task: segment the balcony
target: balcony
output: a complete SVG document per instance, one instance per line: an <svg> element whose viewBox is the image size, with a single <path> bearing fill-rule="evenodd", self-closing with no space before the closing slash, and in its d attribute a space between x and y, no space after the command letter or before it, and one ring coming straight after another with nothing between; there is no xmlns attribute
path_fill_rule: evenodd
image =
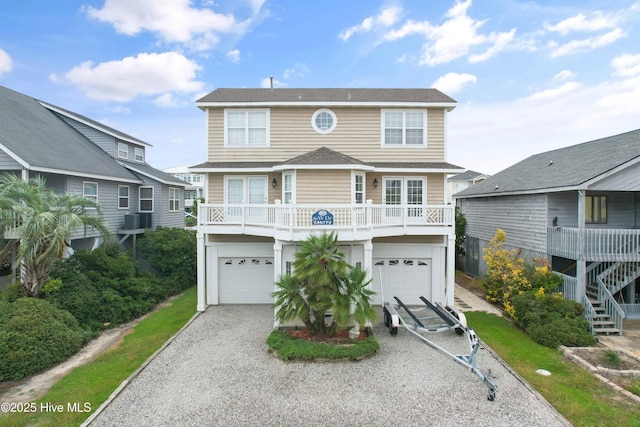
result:
<svg viewBox="0 0 640 427"><path fill-rule="evenodd" d="M596 261L604 261L635 262L640 261L640 230L634 229L583 229L563 227L547 227L547 252L551 255L577 260Z"/></svg>
<svg viewBox="0 0 640 427"><path fill-rule="evenodd" d="M271 237L281 240L295 241L302 240L315 231L336 231L341 240L364 240L376 237L407 235L449 235L454 233L454 207L449 205L377 205L367 204L230 204L199 204L198 231L207 234L244 234Z"/></svg>

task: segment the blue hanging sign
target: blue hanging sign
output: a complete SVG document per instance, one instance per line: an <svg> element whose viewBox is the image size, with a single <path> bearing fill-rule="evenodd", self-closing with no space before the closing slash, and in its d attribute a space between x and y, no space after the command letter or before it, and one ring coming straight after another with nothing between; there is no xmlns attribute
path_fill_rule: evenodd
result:
<svg viewBox="0 0 640 427"><path fill-rule="evenodd" d="M333 214L326 210L317 210L312 216L312 225L334 225L334 218Z"/></svg>

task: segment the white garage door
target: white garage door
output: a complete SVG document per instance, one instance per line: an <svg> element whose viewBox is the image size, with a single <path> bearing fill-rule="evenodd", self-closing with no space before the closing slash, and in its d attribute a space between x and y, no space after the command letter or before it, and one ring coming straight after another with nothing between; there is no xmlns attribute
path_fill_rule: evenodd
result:
<svg viewBox="0 0 640 427"><path fill-rule="evenodd" d="M376 298L373 299L377 304L381 304L380 293L381 275L383 287L384 299L388 302L396 302L392 297L397 296L404 304L421 305L425 305L418 297L423 296L430 301L431 297L431 259L409 258L373 258L373 290L377 292Z"/></svg>
<svg viewBox="0 0 640 427"><path fill-rule="evenodd" d="M223 304L268 304L273 303L273 299L270 294L274 291L274 275L273 258L257 257L221 257L219 260L219 301Z"/></svg>

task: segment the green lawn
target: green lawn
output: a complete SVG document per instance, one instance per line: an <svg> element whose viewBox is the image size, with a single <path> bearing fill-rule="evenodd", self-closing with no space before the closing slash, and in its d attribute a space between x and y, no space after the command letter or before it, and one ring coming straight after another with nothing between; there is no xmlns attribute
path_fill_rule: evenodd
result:
<svg viewBox="0 0 640 427"><path fill-rule="evenodd" d="M511 324L504 318L482 312L469 312L465 314L469 325L473 327L479 337L494 350L575 426L640 426L640 407L609 388L588 372L564 357L560 351L537 344L524 332ZM545 377L535 373L536 369L546 369L553 375ZM500 399L500 391L498 383L498 399Z"/></svg>
<svg viewBox="0 0 640 427"><path fill-rule="evenodd" d="M79 425L108 398L113 391L150 356L181 328L195 314L196 300L196 287L187 290L179 297L171 301L171 305L161 308L137 325L132 333L124 337L124 341L116 348L104 353L88 364L77 368L52 386L47 394L35 402L35 406L38 410L49 402L54 408L58 405L62 405L62 412L38 412L31 414L8 414L0 417L0 426L14 427L31 425L46 426L72 426ZM87 408L90 412L81 412L76 410Z"/></svg>

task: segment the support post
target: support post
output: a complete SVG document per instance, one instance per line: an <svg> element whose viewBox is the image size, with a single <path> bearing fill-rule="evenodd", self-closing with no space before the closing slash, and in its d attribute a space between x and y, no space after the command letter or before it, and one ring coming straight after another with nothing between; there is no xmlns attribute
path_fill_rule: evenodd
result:
<svg viewBox="0 0 640 427"><path fill-rule="evenodd" d="M282 250L283 246L281 240L275 240L273 248L274 256L274 291L278 291L278 287L276 284L279 280L281 276L282 272ZM274 307L274 329L278 328L280 325L279 321L276 318L276 313L279 307Z"/></svg>
<svg viewBox="0 0 640 427"><path fill-rule="evenodd" d="M449 234L447 240L445 278L445 297L444 306L454 307L455 273L455 234Z"/></svg>
<svg viewBox="0 0 640 427"><path fill-rule="evenodd" d="M577 280L576 293L573 297L574 300L578 302L582 302L582 298L586 291L586 263L584 247L585 245L585 210L586 190L578 190L578 204L577 208L578 218L578 239L577 246L576 269L576 278Z"/></svg>
<svg viewBox="0 0 640 427"><path fill-rule="evenodd" d="M205 311L206 305L206 258L205 235L199 231L197 234L197 311Z"/></svg>

